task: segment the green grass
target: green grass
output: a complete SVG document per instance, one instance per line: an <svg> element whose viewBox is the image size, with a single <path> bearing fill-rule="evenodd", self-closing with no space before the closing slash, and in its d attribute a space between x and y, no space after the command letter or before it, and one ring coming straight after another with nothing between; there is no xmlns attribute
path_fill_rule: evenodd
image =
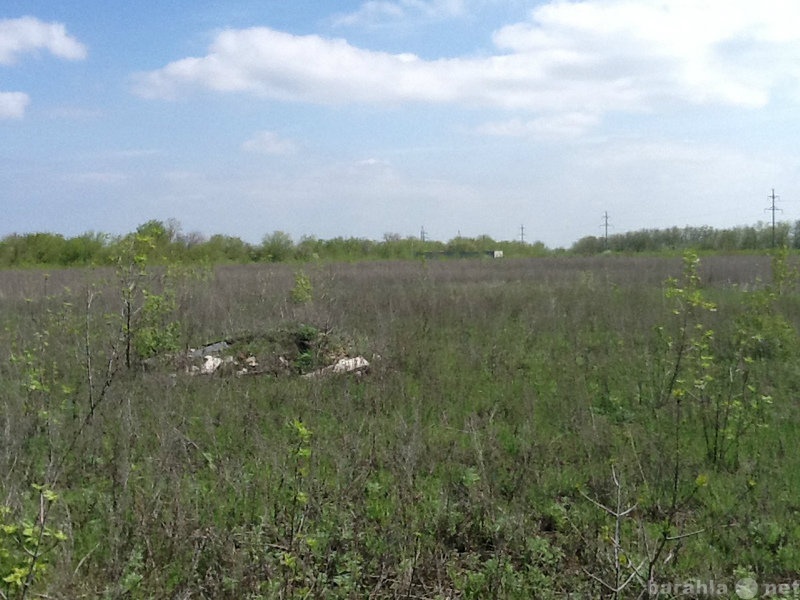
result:
<svg viewBox="0 0 800 600"><path fill-rule="evenodd" d="M148 272L138 281L154 293L174 293L175 306L157 318L180 324L178 346L185 349L224 339L245 340L234 350L256 355L262 365L282 352L297 368L254 376L188 376L172 354L148 368L123 366L122 294L112 271L66 271L42 272L0 272L1 345L13 359L0 364L0 501L14 524L42 515L37 483L57 493L45 525L64 532L66 541L34 549L46 569L25 587L0 583L5 597L99 598L478 598L615 597L609 589L629 577L632 565L647 565L616 597L638 597L648 583L714 578L732 585L737 573L751 572L758 580L781 582L795 573L800 462L792 442L799 418L796 400L800 372L795 363L800 306L793 283L748 322L772 342L785 322L784 351L764 355L753 365L749 383L773 398L758 425L739 435L737 460L716 463L707 457L700 405L664 393L676 359L666 342L679 334L673 301L665 297L667 277L681 277L680 259L600 257L492 261L392 262L307 266L302 303L296 300L297 276L288 265L218 267L204 280L184 274L171 278ZM697 317L714 334L712 367L722 373L736 347L736 328L756 292L771 281L769 258L739 256L702 259L700 292L718 307ZM365 355L373 364L367 376L302 379L297 375L343 351ZM0 568L13 562L19 540L0 537ZM678 375L688 380L701 359L689 357ZM635 510L616 519L617 505Z"/></svg>

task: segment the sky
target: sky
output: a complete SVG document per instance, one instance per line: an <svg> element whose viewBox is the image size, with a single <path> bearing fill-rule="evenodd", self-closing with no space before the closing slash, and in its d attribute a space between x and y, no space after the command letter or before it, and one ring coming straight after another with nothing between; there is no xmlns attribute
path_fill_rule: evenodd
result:
<svg viewBox="0 0 800 600"><path fill-rule="evenodd" d="M273 231L285 231L297 242L304 236L382 239L388 233L446 241L459 236L544 242L549 248L568 247L583 236L603 235L606 215L610 233L678 226L734 227L772 220L770 193L775 189L779 221L800 220L800 4L795 0L387 0L320 1L254 0L76 0L3 0L0 17L0 236L48 231L70 237L90 232L124 235L146 221L176 219L184 233L232 235L254 244Z"/></svg>

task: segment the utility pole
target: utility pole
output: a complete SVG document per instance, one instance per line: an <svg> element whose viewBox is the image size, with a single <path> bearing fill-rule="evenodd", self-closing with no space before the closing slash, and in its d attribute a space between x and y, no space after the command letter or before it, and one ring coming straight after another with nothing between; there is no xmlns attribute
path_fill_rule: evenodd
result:
<svg viewBox="0 0 800 600"><path fill-rule="evenodd" d="M608 230L610 226L609 221L609 216L607 211L605 211L603 217L604 237L604 249L608 251Z"/></svg>
<svg viewBox="0 0 800 600"><path fill-rule="evenodd" d="M520 241L523 245L525 240L524 235L524 225L520 225Z"/></svg>
<svg viewBox="0 0 800 600"><path fill-rule="evenodd" d="M426 232L424 226L421 227L420 235L421 241L424 243L426 240Z"/></svg>
<svg viewBox="0 0 800 600"><path fill-rule="evenodd" d="M776 207L776 200L780 200L780 197L775 195L775 191L773 187L771 195L767 197L771 200L771 206L765 209L765 211L771 211L772 215L772 238L771 245L774 250L776 241L776 212L782 210Z"/></svg>

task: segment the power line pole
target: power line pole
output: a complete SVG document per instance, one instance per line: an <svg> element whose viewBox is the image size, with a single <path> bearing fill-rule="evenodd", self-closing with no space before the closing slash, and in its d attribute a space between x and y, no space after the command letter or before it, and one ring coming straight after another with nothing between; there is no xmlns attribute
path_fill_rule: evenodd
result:
<svg viewBox="0 0 800 600"><path fill-rule="evenodd" d="M610 226L609 221L609 216L607 210L603 216L603 222L602 227L604 227L604 249L608 251L608 230Z"/></svg>
<svg viewBox="0 0 800 600"><path fill-rule="evenodd" d="M523 245L525 240L524 237L524 225L520 225L520 240Z"/></svg>
<svg viewBox="0 0 800 600"><path fill-rule="evenodd" d="M421 227L420 235L421 241L424 242L426 241L426 232L424 226Z"/></svg>
<svg viewBox="0 0 800 600"><path fill-rule="evenodd" d="M773 187L771 195L767 197L771 200L771 206L765 209L765 211L771 211L772 215L772 238L771 245L774 250L776 241L776 211L782 211L781 209L776 207L776 200L780 200L780 197L775 195L775 191Z"/></svg>

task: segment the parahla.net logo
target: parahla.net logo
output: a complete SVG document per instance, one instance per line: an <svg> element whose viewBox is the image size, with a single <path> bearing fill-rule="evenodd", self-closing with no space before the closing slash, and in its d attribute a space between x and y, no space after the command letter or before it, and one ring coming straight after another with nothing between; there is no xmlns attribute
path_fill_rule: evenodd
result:
<svg viewBox="0 0 800 600"><path fill-rule="evenodd" d="M648 587L649 597L678 597L683 596L691 598L710 597L728 598L733 597L743 600L752 600L756 598L800 598L800 580L790 582L770 583L760 583L751 577L745 577L738 580L732 586L728 583L714 580L690 580L667 582L649 582Z"/></svg>

